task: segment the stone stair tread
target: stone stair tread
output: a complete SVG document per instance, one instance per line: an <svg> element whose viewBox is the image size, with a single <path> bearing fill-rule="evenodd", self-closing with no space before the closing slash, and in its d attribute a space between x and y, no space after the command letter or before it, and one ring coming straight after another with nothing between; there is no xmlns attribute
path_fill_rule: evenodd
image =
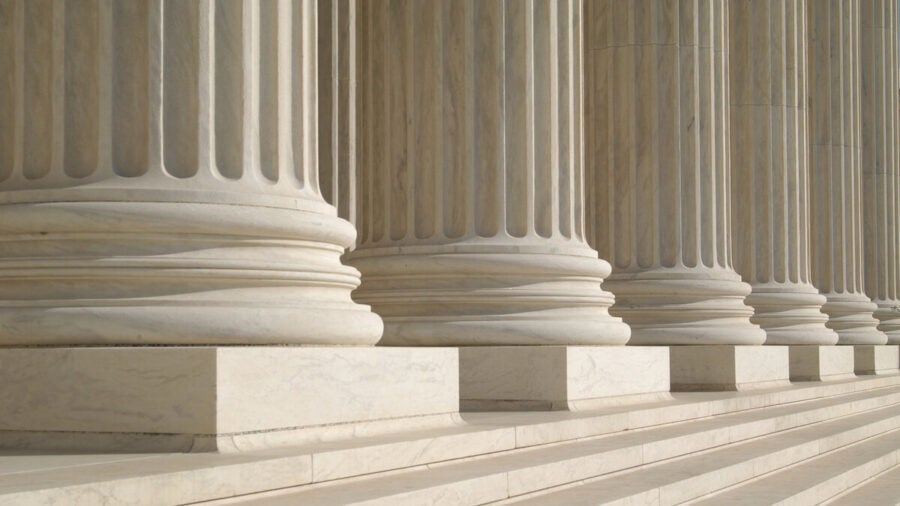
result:
<svg viewBox="0 0 900 506"><path fill-rule="evenodd" d="M533 505L582 504L644 503L675 504L696 498L858 441L894 429L900 420L900 406L889 407L778 433L765 437L694 454L604 477L571 487L519 500L512 503Z"/></svg>
<svg viewBox="0 0 900 506"><path fill-rule="evenodd" d="M891 469L850 491L826 503L829 506L875 506L900 505L900 464Z"/></svg>
<svg viewBox="0 0 900 506"><path fill-rule="evenodd" d="M535 420L534 413L503 413L493 417L494 421L505 420L505 424L474 425L438 428L384 435L359 437L349 441L340 441L251 451L234 454L172 454L133 456L135 461L119 461L130 457L122 456L107 464L108 458L94 460L89 456L81 456L81 461L92 467L89 472L74 464L79 460L75 457L58 473L55 465L43 470L37 462L32 471L13 480L4 478L3 466L4 458L0 453L0 494L33 490L54 486L69 486L91 481L100 473L114 481L156 473L189 472L215 465L238 469L242 466L263 465L268 463L291 462L294 468L300 466L304 458L315 458L318 473L308 481L321 481L330 477L321 468L338 469L348 475L354 470L361 474L382 470L372 468L372 461L365 458L374 451L384 460L386 453L401 454L391 462L398 468L429 464L441 458L427 459L427 451L441 452L440 447L454 446L457 453L447 452L444 460L466 456L459 447L472 449L472 456L514 448L519 436L514 431ZM769 418L778 414L852 403L892 395L900 390L896 384L879 377L856 383L856 389L844 391L831 397L814 397L810 400L744 410L705 419L693 419L675 424L641 430L639 437L646 443L657 429L664 439L701 433L729 423L728 417L733 416L748 421ZM562 423L576 416L587 421L596 421L603 416L603 412L563 412L537 413L545 426L552 427L552 420ZM636 431L625 431L608 434L604 437L617 438L624 445L633 444ZM709 398L701 394L690 394L693 399ZM714 393L713 399L728 397L723 393ZM17 455L10 463L19 463L22 455ZM594 432L605 433L605 428L595 428ZM865 384L872 385L870 389L862 388ZM842 386L828 385L828 389ZM488 441L474 441L486 437ZM753 398L745 393L742 398ZM307 483L297 480L296 485Z"/></svg>
<svg viewBox="0 0 900 506"><path fill-rule="evenodd" d="M721 504L746 505L802 504L817 504L858 484L870 477L897 465L900 454L900 430L895 430L815 458L714 495L692 504L712 506ZM894 486L900 499L900 482L895 482Z"/></svg>
<svg viewBox="0 0 900 506"><path fill-rule="evenodd" d="M214 453L119 455L111 459L85 455L31 455L27 468L17 467L23 452L5 456L0 451L0 504L28 502L62 490L98 500L132 490L179 490L168 502L179 503L261 493L268 490L312 487L316 482L441 465L442 461L471 457L482 458L503 456L504 451L515 450L513 460L521 459L527 449L547 449L573 442L606 445L617 439L622 446L607 446L609 456L620 447L619 455L633 455L634 437L642 438L642 461L690 452L692 448L711 446L707 438L718 438L720 444L744 436L751 426L757 431L770 431L811 422L798 413L847 407L859 410L867 404L877 404L900 393L900 376L862 378L847 382L836 381L809 386L804 384L769 391L693 393L677 401L576 412L474 414L468 425L425 428L390 434L360 436L347 440L219 454ZM548 462L549 466L569 467L566 455ZM588 453L581 461L593 462L591 470L605 466ZM743 430L734 432L727 425L743 423ZM196 479L214 472L220 479ZM137 497L133 504L156 504ZM542 440L556 443L541 448ZM190 482L190 487L169 485ZM455 487L460 494L466 487Z"/></svg>
<svg viewBox="0 0 900 506"><path fill-rule="evenodd" d="M467 413L462 416L467 422L479 425L492 425L507 426L512 415L516 420L516 436L517 446L522 447L595 436L625 430L642 428L669 423L677 423L704 417L722 415L830 398L889 388L900 385L900 375L867 378L862 382L858 379L841 380L822 383L800 383L785 387L737 392L684 392L674 394L671 401L604 409L600 412L520 412Z"/></svg>
<svg viewBox="0 0 900 506"><path fill-rule="evenodd" d="M377 504L381 501L388 501L392 504L431 502L441 497L453 497L453 502L479 504L461 500L479 493L478 501L490 495L495 501L652 463L644 459L644 448L653 444L651 439L664 440L666 430L672 438L680 436L685 429L681 425L620 434L613 436L527 449L470 460L437 464L386 476L376 476L347 483L339 482L314 488L299 488L264 497L249 497L239 500L239 504ZM879 423L896 424L900 419L900 404L778 433L768 437L708 451L700 455L689 455L674 462L658 464L651 469L632 470L653 472L668 466L664 473L654 478L662 483L677 476L691 477L698 469L715 470L750 458L761 457L813 441L812 453L820 453L819 440L826 439L836 447L853 442L860 437L845 435ZM608 487L629 495L646 487L645 479L619 476L609 480ZM705 427L718 421L711 419L685 423ZM684 467L685 459L695 459L691 466ZM462 484L468 484L465 493L458 491ZM577 500L578 493L570 498Z"/></svg>

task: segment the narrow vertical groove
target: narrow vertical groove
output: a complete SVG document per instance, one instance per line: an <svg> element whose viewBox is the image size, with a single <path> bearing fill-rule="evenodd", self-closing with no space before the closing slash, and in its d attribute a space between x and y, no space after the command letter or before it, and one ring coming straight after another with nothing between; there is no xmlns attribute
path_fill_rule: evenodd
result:
<svg viewBox="0 0 900 506"><path fill-rule="evenodd" d="M700 22L700 14L696 11L700 0L680 1L681 11L680 16L681 52L679 70L679 123L677 131L682 132L679 165L680 181L675 184L681 191L681 218L680 222L682 249L681 264L687 267L698 267L700 262L699 239L700 217L696 206L699 200L697 175L702 154L699 134L702 112L699 107L701 85L700 80L698 45L699 38L698 29Z"/></svg>
<svg viewBox="0 0 900 506"><path fill-rule="evenodd" d="M244 68L250 65L244 58L244 44L248 37L244 30L244 15L243 2L239 0L215 1L214 21L214 74L215 116L214 120L215 150L215 168L220 176L230 179L238 179L242 176L246 146L243 129L245 123L244 112L245 101L244 88L250 83L245 83Z"/></svg>
<svg viewBox="0 0 900 506"><path fill-rule="evenodd" d="M343 43L339 48L340 69L344 72L340 77L339 92L341 102L344 106L340 116L342 123L340 138L347 149L342 149L339 155L339 197L338 214L356 225L357 189L358 168L357 159L358 129L356 124L358 88L356 32L357 14L357 2L340 2L339 7L339 23L340 39Z"/></svg>
<svg viewBox="0 0 900 506"><path fill-rule="evenodd" d="M290 161L290 183L303 190L308 188L307 168L306 164L310 147L305 141L308 134L307 130L306 116L310 114L307 98L307 88L309 84L305 81L310 77L306 73L306 60L310 55L306 50L309 24L306 15L310 7L308 0L291 1L291 9L290 13L292 20L286 36L290 41L291 54L290 65L291 80L290 85L291 98L290 131L292 157Z"/></svg>
<svg viewBox="0 0 900 506"><path fill-rule="evenodd" d="M279 76L284 70L279 64L278 55L279 21L280 10L278 4L270 1L258 3L259 20L258 24L259 38L258 48L259 52L258 114L259 122L259 159L260 171L265 179L272 182L278 181L279 153L278 144L279 134L279 117L280 111L278 89Z"/></svg>
<svg viewBox="0 0 900 506"><path fill-rule="evenodd" d="M247 174L249 180L260 181L262 174L260 164L260 118L259 113L260 97L260 64L259 3L249 0L239 0L241 4L241 41L240 48L241 60L245 63L242 70L241 80L243 85L240 91L242 103L241 146L239 175Z"/></svg>
<svg viewBox="0 0 900 506"><path fill-rule="evenodd" d="M199 148L199 74L199 29L200 21L199 4L195 2L183 2L179 0L163 0L163 69L163 125L161 129L163 137L163 162L166 170L170 175L180 178L191 177L197 173Z"/></svg>
<svg viewBox="0 0 900 506"><path fill-rule="evenodd" d="M504 0L505 6L500 7L501 12L492 12L492 16L502 16L503 22L502 43L498 42L494 44L501 53L504 80L498 85L502 87L500 99L503 124L498 126L504 133L498 137L502 147L502 165L504 186L505 218L506 232L513 237L527 236L529 224L529 201L527 179L533 172L530 137L534 133L530 128L532 109L528 104L531 89L528 83L530 52L533 48L533 44L526 42L529 4L530 0L518 1ZM477 114L489 114L480 110L489 107L490 101L483 105L476 105ZM483 169L489 175L492 188L497 188L496 176ZM495 235L496 225L492 223L485 231L489 235ZM479 62L478 68L490 68L491 60ZM486 30L479 30L480 37L489 37ZM492 202L488 201L480 207L488 208ZM499 221L501 217L491 217L493 221ZM494 199L488 193L485 198ZM491 75L484 73L486 79ZM497 99L486 97L492 101Z"/></svg>
<svg viewBox="0 0 900 506"><path fill-rule="evenodd" d="M276 97L278 150L277 154L277 174L276 181L283 186L291 185L295 182L294 171L296 154L294 150L294 135L296 106L294 102L295 78L294 53L296 52L293 25L297 18L297 8L292 0L278 0L276 17L277 23L276 43L277 57L275 68L277 73Z"/></svg>
<svg viewBox="0 0 900 506"><path fill-rule="evenodd" d="M99 130L99 22L99 8L97 0L71 0L66 3L64 27L65 45L64 81L65 85L63 140L64 144L63 164L66 174L74 178L81 178L89 176L98 168Z"/></svg>
<svg viewBox="0 0 900 506"><path fill-rule="evenodd" d="M357 207L356 228L359 232L356 243L363 244L372 241L372 227L375 219L365 219L373 216L375 212L374 202L375 197L374 184L374 170L376 161L373 155L373 145L375 141L374 112L372 105L372 91L374 80L372 76L373 46L371 37L373 17L370 3L362 1L359 5L359 15L356 19L358 38L355 45L358 49L357 76L361 85L358 89L357 96L358 107L355 126L359 136L359 145L357 162L359 166L359 206Z"/></svg>
<svg viewBox="0 0 900 506"><path fill-rule="evenodd" d="M411 75L414 85L412 112L414 117L412 169L414 177L414 202L411 206L412 219L415 224L415 235L417 239L427 239L438 233L437 222L437 211L441 208L436 186L436 182L442 162L439 122L435 117L442 111L441 68L440 17L441 11L440 6L430 2L417 4L414 10L414 25L424 30L422 36L411 42L414 53L415 68L419 71Z"/></svg>
<svg viewBox="0 0 900 506"><path fill-rule="evenodd" d="M363 2L358 4L358 9L354 30L358 37L355 41L356 51L356 68L358 83L356 98L357 104L357 115L353 126L357 131L359 143L357 151L359 186L357 213L355 224L358 231L357 244L363 244L371 241L371 228L373 220L366 220L366 216L371 217L373 213L372 202L373 198L371 169L374 164L372 154L373 130L371 126L372 116L372 67L372 46L370 42L370 34L372 19L369 3Z"/></svg>
<svg viewBox="0 0 900 506"><path fill-rule="evenodd" d="M337 65L338 38L340 33L336 30L338 1L332 0L320 1L318 16L318 41L317 52L318 64L319 138L319 171L322 194L329 203L335 206L337 195L337 154L341 148L336 133L339 128L337 86L339 69Z"/></svg>
<svg viewBox="0 0 900 506"><path fill-rule="evenodd" d="M390 22L388 29L393 36L388 57L392 71L388 78L390 85L386 91L389 97L388 124L390 131L390 141L387 145L387 155L390 162L387 166L390 175L388 179L388 213L390 226L388 235L391 240L399 240L406 236L408 228L409 177L410 167L408 137L413 127L407 123L412 116L409 106L408 98L411 94L409 87L414 64L405 64L411 61L410 32L416 29L410 25L409 15L412 8L412 0L397 0L390 3Z"/></svg>
<svg viewBox="0 0 900 506"><path fill-rule="evenodd" d="M554 225L562 237L567 238L577 237L574 228L574 212L578 212L574 199L575 191L574 183L576 168L573 125L579 113L573 110L575 78L573 60L577 55L574 50L574 39L578 32L572 9L573 0L566 0L557 7L558 11L557 28L558 60L556 72L559 72L557 88L559 95L557 107L557 148L554 161L558 164L558 183L556 195L557 203L554 208L559 210L558 220L554 220Z"/></svg>
<svg viewBox="0 0 900 506"><path fill-rule="evenodd" d="M318 104L317 97L318 89L317 42L317 32L318 0L308 0L304 5L303 22L300 26L302 31L303 42L302 49L302 59L303 65L302 80L304 99L305 113L302 118L304 132L304 155L303 159L304 187L311 194L320 195L318 176Z"/></svg>
<svg viewBox="0 0 900 506"><path fill-rule="evenodd" d="M98 102L97 106L98 124L98 133L96 141L97 149L97 169L95 173L97 177L108 178L114 174L112 167L112 158L113 150L112 146L113 108L113 50L115 43L113 37L113 8L111 0L98 0L98 50Z"/></svg>
<svg viewBox="0 0 900 506"><path fill-rule="evenodd" d="M130 99L132 94L140 99L142 91L141 82L147 83L146 98L147 96L145 124L147 131L146 158L147 167L143 169L139 166L142 149L139 142L135 149L120 151L124 165L115 167L116 174L127 177L136 177L149 172L159 174L164 172L164 157L165 137L163 129L166 120L165 111L164 77L160 71L165 63L165 50L163 42L165 33L163 25L164 21L165 0L146 0L146 20L144 25L147 39L146 68L139 59L144 54L135 46L121 45L122 51L117 56L125 57L129 54L137 54L137 59L121 81L117 78L116 84L122 92L116 91L116 106L123 110L130 105L129 114L134 114L138 121L142 120L139 115L143 111L139 102L131 102L127 106L125 101ZM137 11L122 11L124 16L136 25L136 34L141 34L141 6L140 2L130 3ZM139 77L146 71L146 79ZM135 131L139 132L141 127L135 127ZM119 124L120 120L116 118L115 125Z"/></svg>
<svg viewBox="0 0 900 506"><path fill-rule="evenodd" d="M522 237L526 233L524 223L526 212L524 206L512 195L524 186L516 179L522 171L512 167L525 167L517 157L524 153L524 146L513 134L519 133L524 122L525 103L523 57L511 56L510 51L524 52L525 44L511 45L513 41L522 39L510 34L520 24L511 22L512 10L519 12L524 2L504 5L504 2L474 2L471 18L473 43L473 53L471 65L472 85L472 127L474 134L472 160L474 175L473 187L475 234L481 237L493 237L499 233L503 225L504 202L506 216L516 220L513 225L507 220L507 233L515 237ZM523 150L516 153L512 145ZM505 193L503 185L505 171L506 183ZM500 69L499 73L488 69ZM511 98L511 93L520 93Z"/></svg>
<svg viewBox="0 0 900 506"><path fill-rule="evenodd" d="M197 70L198 86L196 91L198 98L197 118L196 122L197 130L194 135L197 140L197 158L194 162L196 169L194 174L204 178L211 176L222 177L216 166L217 143L216 138L216 94L217 90L216 71L216 15L220 6L216 0L198 0L198 24L197 28L198 50L198 66Z"/></svg>
<svg viewBox="0 0 900 506"><path fill-rule="evenodd" d="M66 2L59 0L54 0L52 19L51 51L52 59L52 79L50 83L50 99L52 112L50 132L51 138L50 147L51 151L50 162L47 172L42 175L61 179L65 173L66 111L66 82L65 78L66 66Z"/></svg>
<svg viewBox="0 0 900 506"><path fill-rule="evenodd" d="M417 18L416 13L422 11L417 7L417 3L413 2L407 5L405 12L406 22L409 29L405 32L406 40L404 46L407 52L403 61L408 62L403 68L404 89L409 91L405 95L405 107L406 117L403 141L406 154L405 178L403 185L402 199L404 203L404 224L402 237L407 235L415 236L416 218L416 197L419 192L416 172L422 161L416 157L419 153L415 145L418 131L423 125L415 107L415 103L417 92L417 81L426 68L426 62L417 60L418 40L426 38L425 34L434 34L430 32L417 33L420 27L416 25Z"/></svg>
<svg viewBox="0 0 900 506"><path fill-rule="evenodd" d="M17 57L21 50L18 33L22 28L18 21L17 11L21 8L19 0L0 0L0 46L5 50L0 51L0 184L10 178L16 169L16 148L19 132L16 110L19 97L19 88L18 83L21 72Z"/></svg>
<svg viewBox="0 0 900 506"><path fill-rule="evenodd" d="M534 9L530 15L533 34L528 40L533 40L532 69L529 73L532 89L531 98L527 101L533 106L533 132L531 140L534 154L533 175L530 179L534 196L532 211L534 217L533 226L528 232L543 237L551 237L553 233L553 222L557 214L554 210L553 188L555 188L553 173L558 171L557 159L554 155L554 150L559 148L551 132L558 132L558 112L555 108L558 98L558 70L556 64L555 24L557 20L555 5L551 5L549 0L535 0ZM535 78L536 75L545 75L544 79Z"/></svg>
<svg viewBox="0 0 900 506"><path fill-rule="evenodd" d="M466 72L468 59L471 54L471 38L467 37L467 28L471 3L465 2L457 9L452 9L449 2L441 2L440 23L441 48L442 118L442 130L438 133L443 155L442 166L443 176L442 191L439 195L442 204L443 226L443 235L448 238L459 238L465 234L467 226L467 215L466 208L468 154L471 144L470 123L466 121L469 114L468 97L472 95L465 93L467 79L472 75ZM454 138L457 142L449 142Z"/></svg>
<svg viewBox="0 0 900 506"><path fill-rule="evenodd" d="M585 188L584 153L584 89L587 72L583 55L583 51L585 47L584 22L583 14L584 10L583 0L571 0L569 4L569 15L572 20L572 32L569 49L570 101L568 113L572 116L569 123L571 153L571 185L573 189L570 215L572 226L571 238L579 242L586 242L584 222L587 210L585 204L586 193Z"/></svg>
<svg viewBox="0 0 900 506"><path fill-rule="evenodd" d="M539 42L535 28L535 10L542 0L522 0L526 7L523 15L524 21L524 54L523 78L525 85L524 97L525 115L525 133L521 143L526 155L526 171L519 181L525 191L521 194L524 198L524 217L522 231L523 237L536 234L536 218L535 214L536 194L535 182L536 172L536 166L542 153L542 146L538 145L536 136L540 127L535 123L541 108L541 104L537 104L535 75L539 48ZM507 187L507 192L504 198L508 201L517 197ZM514 39L505 41L506 45L518 43L523 39ZM507 177L513 168L506 166ZM509 215L503 219L509 224ZM504 54L508 51L504 47ZM538 19L538 24L543 20Z"/></svg>
<svg viewBox="0 0 900 506"><path fill-rule="evenodd" d="M370 26L371 54L369 71L372 77L369 85L372 93L370 124L363 125L370 128L372 138L370 167L373 171L371 182L372 207L370 216L372 220L372 242L379 243L385 238L390 202L388 196L387 184L390 180L390 161L387 147L390 143L389 112L391 106L387 96L390 85L390 77L394 71L388 58L393 49L389 43L388 13L385 4L376 6L370 5L372 22Z"/></svg>
<svg viewBox="0 0 900 506"><path fill-rule="evenodd" d="M23 174L26 179L38 179L48 174L51 167L53 151L53 124L55 115L52 84L54 80L53 38L56 34L53 28L54 14L54 0L35 0L24 2L24 49L25 59L23 72L24 108L27 113L24 117L23 146Z"/></svg>

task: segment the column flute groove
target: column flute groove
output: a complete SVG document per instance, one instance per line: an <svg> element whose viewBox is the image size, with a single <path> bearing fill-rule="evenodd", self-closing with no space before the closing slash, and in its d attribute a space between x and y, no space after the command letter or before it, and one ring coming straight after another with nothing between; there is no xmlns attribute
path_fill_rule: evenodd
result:
<svg viewBox="0 0 900 506"><path fill-rule="evenodd" d="M364 272L364 284L354 297L372 306L385 320L385 345L623 344L629 337L629 327L607 313L614 298L599 285L611 268L585 242L581 221L572 218L582 210L580 47L581 46L581 0L505 2L393 1L372 0L359 4L361 21L359 88L363 101L358 109L361 198L369 208L358 211L361 240L347 261Z"/></svg>

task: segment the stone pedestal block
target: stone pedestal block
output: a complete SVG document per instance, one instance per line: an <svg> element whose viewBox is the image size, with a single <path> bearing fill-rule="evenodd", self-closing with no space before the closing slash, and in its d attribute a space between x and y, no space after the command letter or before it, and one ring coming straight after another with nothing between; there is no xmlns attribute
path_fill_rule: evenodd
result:
<svg viewBox="0 0 900 506"><path fill-rule="evenodd" d="M292 347L101 347L97 348L17 348L0 350L0 448L42 448L64 450L123 451L225 451L321 440L388 430L413 422L416 427L452 422L458 407L458 351L452 348Z"/></svg>
<svg viewBox="0 0 900 506"><path fill-rule="evenodd" d="M790 377L792 381L824 381L854 377L854 355L852 347L840 346L795 345L789 347L790 361Z"/></svg>
<svg viewBox="0 0 900 506"><path fill-rule="evenodd" d="M740 390L771 387L788 384L789 380L789 351L787 346L696 345L698 346L670 346L671 387L673 391L730 390Z"/></svg>
<svg viewBox="0 0 900 506"><path fill-rule="evenodd" d="M896 345L853 345L854 353L855 371L857 375L868 375L897 373L900 366L900 346Z"/></svg>
<svg viewBox="0 0 900 506"><path fill-rule="evenodd" d="M669 368L668 347L560 346L460 347L460 397L462 410L572 410L669 397Z"/></svg>

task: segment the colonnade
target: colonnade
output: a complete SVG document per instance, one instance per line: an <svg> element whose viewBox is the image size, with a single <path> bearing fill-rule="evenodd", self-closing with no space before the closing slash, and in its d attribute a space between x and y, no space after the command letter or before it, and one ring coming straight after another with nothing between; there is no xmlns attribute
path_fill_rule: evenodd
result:
<svg viewBox="0 0 900 506"><path fill-rule="evenodd" d="M741 388L740 360L779 372L746 380L746 384L788 380L788 348L793 378L896 370L900 328L900 118L898 112L897 6L893 0L530 0L503 2L428 0L279 0L275 1L175 0L0 0L0 345L7 348L103 346L325 346L336 363L371 364L369 375L400 362L383 347L409 348L403 367L458 360L429 348L459 349L458 371L434 382L469 387L473 378L509 383L509 376L544 370L535 382L602 383L613 365L660 371L665 381L618 394L668 392L669 379L683 387ZM856 363L810 374L793 371L807 350L835 349L856 344ZM731 352L730 380L691 376L698 355L712 361L724 346ZM491 384L472 399L571 401L571 394L501 393ZM574 352L607 363L573 379ZM515 355L527 349L566 353L562 369L548 369L549 355ZM433 405L403 414L434 414ZM360 420L346 413L328 423Z"/></svg>

